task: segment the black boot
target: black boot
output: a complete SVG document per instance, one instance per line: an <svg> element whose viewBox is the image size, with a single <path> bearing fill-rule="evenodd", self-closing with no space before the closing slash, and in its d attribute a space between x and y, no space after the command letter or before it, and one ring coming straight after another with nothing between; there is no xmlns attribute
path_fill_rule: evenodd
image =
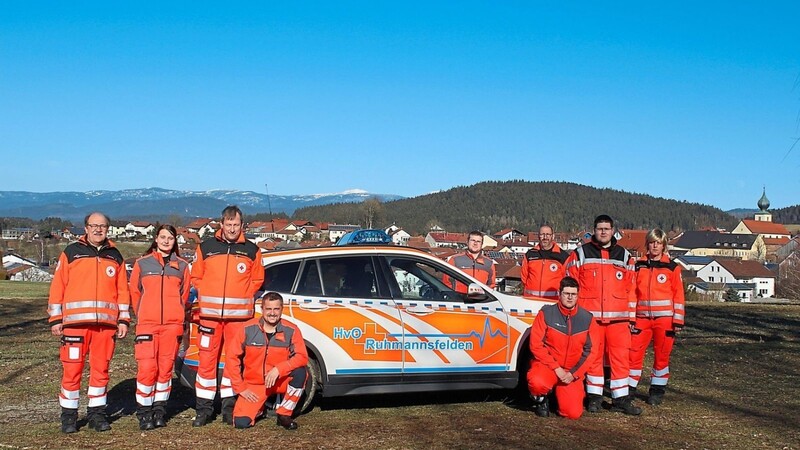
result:
<svg viewBox="0 0 800 450"><path fill-rule="evenodd" d="M545 395L541 396L532 396L534 413L539 417L549 417L549 406L548 397Z"/></svg>
<svg viewBox="0 0 800 450"><path fill-rule="evenodd" d="M66 434L69 434L77 432L77 421L78 413L77 409L63 408L62 406L61 413L61 431Z"/></svg>
<svg viewBox="0 0 800 450"><path fill-rule="evenodd" d="M87 411L88 425L96 431L101 432L107 431L111 429L111 427L107 419L105 411L105 406L100 407L90 407Z"/></svg>
<svg viewBox="0 0 800 450"><path fill-rule="evenodd" d="M587 394L587 402L586 411L592 413L597 413L601 411L602 407L602 396L595 394Z"/></svg>
<svg viewBox="0 0 800 450"><path fill-rule="evenodd" d="M148 408L140 408L136 414L139 421L139 426L140 430L144 431L151 430L155 428L153 421L153 412Z"/></svg>
<svg viewBox="0 0 800 450"><path fill-rule="evenodd" d="M647 401L646 401L648 405L657 406L662 403L664 394L665 394L666 386L651 386L649 390L649 395Z"/></svg>
<svg viewBox="0 0 800 450"><path fill-rule="evenodd" d="M221 399L221 408L222 422L227 425L233 425L233 414L234 406L236 401L236 397L226 397Z"/></svg>
<svg viewBox="0 0 800 450"><path fill-rule="evenodd" d="M166 402L164 401L154 402L153 409L153 423L156 428L162 427L166 426L165 418L166 414Z"/></svg>
<svg viewBox="0 0 800 450"><path fill-rule="evenodd" d="M282 415L278 414L277 417L277 424L282 427L288 430L296 430L298 427L297 423L294 421L290 415Z"/></svg>
<svg viewBox="0 0 800 450"><path fill-rule="evenodd" d="M196 416L192 424L193 427L201 427L205 425L210 422L213 414L213 402L212 400L197 398L196 401Z"/></svg>
<svg viewBox="0 0 800 450"><path fill-rule="evenodd" d="M625 414L638 416L642 413L642 409L634 405L630 396L618 397L620 398L613 399L612 404L612 411L622 412Z"/></svg>

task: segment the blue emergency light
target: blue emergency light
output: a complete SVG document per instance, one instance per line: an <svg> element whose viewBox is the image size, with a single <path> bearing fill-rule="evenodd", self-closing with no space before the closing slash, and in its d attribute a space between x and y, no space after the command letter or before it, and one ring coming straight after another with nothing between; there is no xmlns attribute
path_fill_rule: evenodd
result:
<svg viewBox="0 0 800 450"><path fill-rule="evenodd" d="M335 245L337 246L356 245L384 245L393 243L392 239L385 231L377 229L362 229L346 233L340 238Z"/></svg>

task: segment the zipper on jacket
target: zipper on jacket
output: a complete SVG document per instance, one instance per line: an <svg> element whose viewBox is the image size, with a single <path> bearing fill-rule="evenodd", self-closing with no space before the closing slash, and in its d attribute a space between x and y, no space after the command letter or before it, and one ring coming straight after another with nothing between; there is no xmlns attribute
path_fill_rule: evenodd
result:
<svg viewBox="0 0 800 450"><path fill-rule="evenodd" d="M565 367L569 354L569 350L572 339L572 330L571 319L569 315L564 315L567 327L567 343L566 350L564 354L564 360L561 366L563 370L569 370Z"/></svg>
<svg viewBox="0 0 800 450"><path fill-rule="evenodd" d="M232 244L228 242L227 245L226 261L226 265L224 273L223 289L222 296L222 302L220 314L220 319L225 319L225 307L227 290L226 285L227 287L227 281L229 273L229 268L231 248Z"/></svg>
<svg viewBox="0 0 800 450"><path fill-rule="evenodd" d="M161 317L160 324L164 326L164 284L165 270L166 264L163 264L161 270L161 286L160 295L161 299L160 304L161 309L160 314L161 312Z"/></svg>

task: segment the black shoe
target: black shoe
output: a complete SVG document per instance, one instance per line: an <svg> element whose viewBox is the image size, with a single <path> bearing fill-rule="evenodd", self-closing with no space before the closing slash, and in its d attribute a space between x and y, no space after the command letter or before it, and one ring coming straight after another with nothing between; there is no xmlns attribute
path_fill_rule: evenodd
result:
<svg viewBox="0 0 800 450"><path fill-rule="evenodd" d="M154 429L155 427L152 416L148 414L138 416L139 422L139 426L140 430L145 431Z"/></svg>
<svg viewBox="0 0 800 450"><path fill-rule="evenodd" d="M655 388L651 387L649 391L649 395L646 401L647 405L657 406L661 404L663 400L663 397L665 393L665 389L661 387L657 387Z"/></svg>
<svg viewBox="0 0 800 450"><path fill-rule="evenodd" d="M630 387L629 385L629 397L630 395L631 399L635 399L636 398L637 388L635 387Z"/></svg>
<svg viewBox="0 0 800 450"><path fill-rule="evenodd" d="M166 425L166 424L163 414L154 413L153 422L154 427L158 428L167 426Z"/></svg>
<svg viewBox="0 0 800 450"><path fill-rule="evenodd" d="M77 413L77 409L72 409L62 408L61 419L61 429L62 433L69 434L77 432L77 419L78 415Z"/></svg>
<svg viewBox="0 0 800 450"><path fill-rule="evenodd" d="M549 404L547 396L538 396L533 398L533 407L535 415L539 417L549 417Z"/></svg>
<svg viewBox="0 0 800 450"><path fill-rule="evenodd" d="M236 400L236 397L227 397L221 399L221 410L222 422L227 425L233 425L233 411Z"/></svg>
<svg viewBox="0 0 800 450"><path fill-rule="evenodd" d="M277 417L277 424L288 430L296 430L298 427L297 423L293 420L291 416L282 415L278 414Z"/></svg>
<svg viewBox="0 0 800 450"><path fill-rule="evenodd" d="M204 426L210 422L211 417L204 413L198 413L196 417L193 421L192 423L192 427L200 427Z"/></svg>
<svg viewBox="0 0 800 450"><path fill-rule="evenodd" d="M642 409L634 405L630 396L618 397L620 398L613 399L612 404L612 411L623 412L624 414L637 416L642 413Z"/></svg>
<svg viewBox="0 0 800 450"><path fill-rule="evenodd" d="M111 426L108 422L105 413L95 413L90 417L88 421L88 425L93 429L98 432L102 432L107 431L111 429Z"/></svg>
<svg viewBox="0 0 800 450"><path fill-rule="evenodd" d="M597 413L601 411L602 407L602 395L594 394L587 395L588 400L587 402L586 411L590 413Z"/></svg>

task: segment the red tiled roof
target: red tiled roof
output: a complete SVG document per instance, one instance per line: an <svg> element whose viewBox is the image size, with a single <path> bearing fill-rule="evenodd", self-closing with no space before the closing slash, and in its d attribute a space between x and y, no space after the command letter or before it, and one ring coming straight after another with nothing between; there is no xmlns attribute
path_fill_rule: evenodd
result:
<svg viewBox="0 0 800 450"><path fill-rule="evenodd" d="M751 219L743 219L742 222L753 234L782 234L788 236L792 235L784 225L767 221L759 221Z"/></svg>
<svg viewBox="0 0 800 450"><path fill-rule="evenodd" d="M466 233L458 233L436 232L430 233L431 238L438 242L462 243L466 243L468 234Z"/></svg>
<svg viewBox="0 0 800 450"><path fill-rule="evenodd" d="M633 253L637 253L643 256L646 252L646 237L649 230L628 230L620 229L622 236L618 241L617 244Z"/></svg>
<svg viewBox="0 0 800 450"><path fill-rule="evenodd" d="M187 228L193 228L198 229L202 227L212 221L214 219L204 219L200 218L202 219L197 219L186 225Z"/></svg>
<svg viewBox="0 0 800 450"><path fill-rule="evenodd" d="M764 244L767 245L782 246L786 244L790 241L790 238L786 237L781 237L779 238L763 238Z"/></svg>
<svg viewBox="0 0 800 450"><path fill-rule="evenodd" d="M130 223L136 227L146 228L147 227L153 225L149 222L145 221L134 221Z"/></svg>
<svg viewBox="0 0 800 450"><path fill-rule="evenodd" d="M755 260L741 260L729 258L714 258L714 260L734 276L737 278L743 278L758 277L765 278L770 277L774 278L775 274L768 269L761 263Z"/></svg>

